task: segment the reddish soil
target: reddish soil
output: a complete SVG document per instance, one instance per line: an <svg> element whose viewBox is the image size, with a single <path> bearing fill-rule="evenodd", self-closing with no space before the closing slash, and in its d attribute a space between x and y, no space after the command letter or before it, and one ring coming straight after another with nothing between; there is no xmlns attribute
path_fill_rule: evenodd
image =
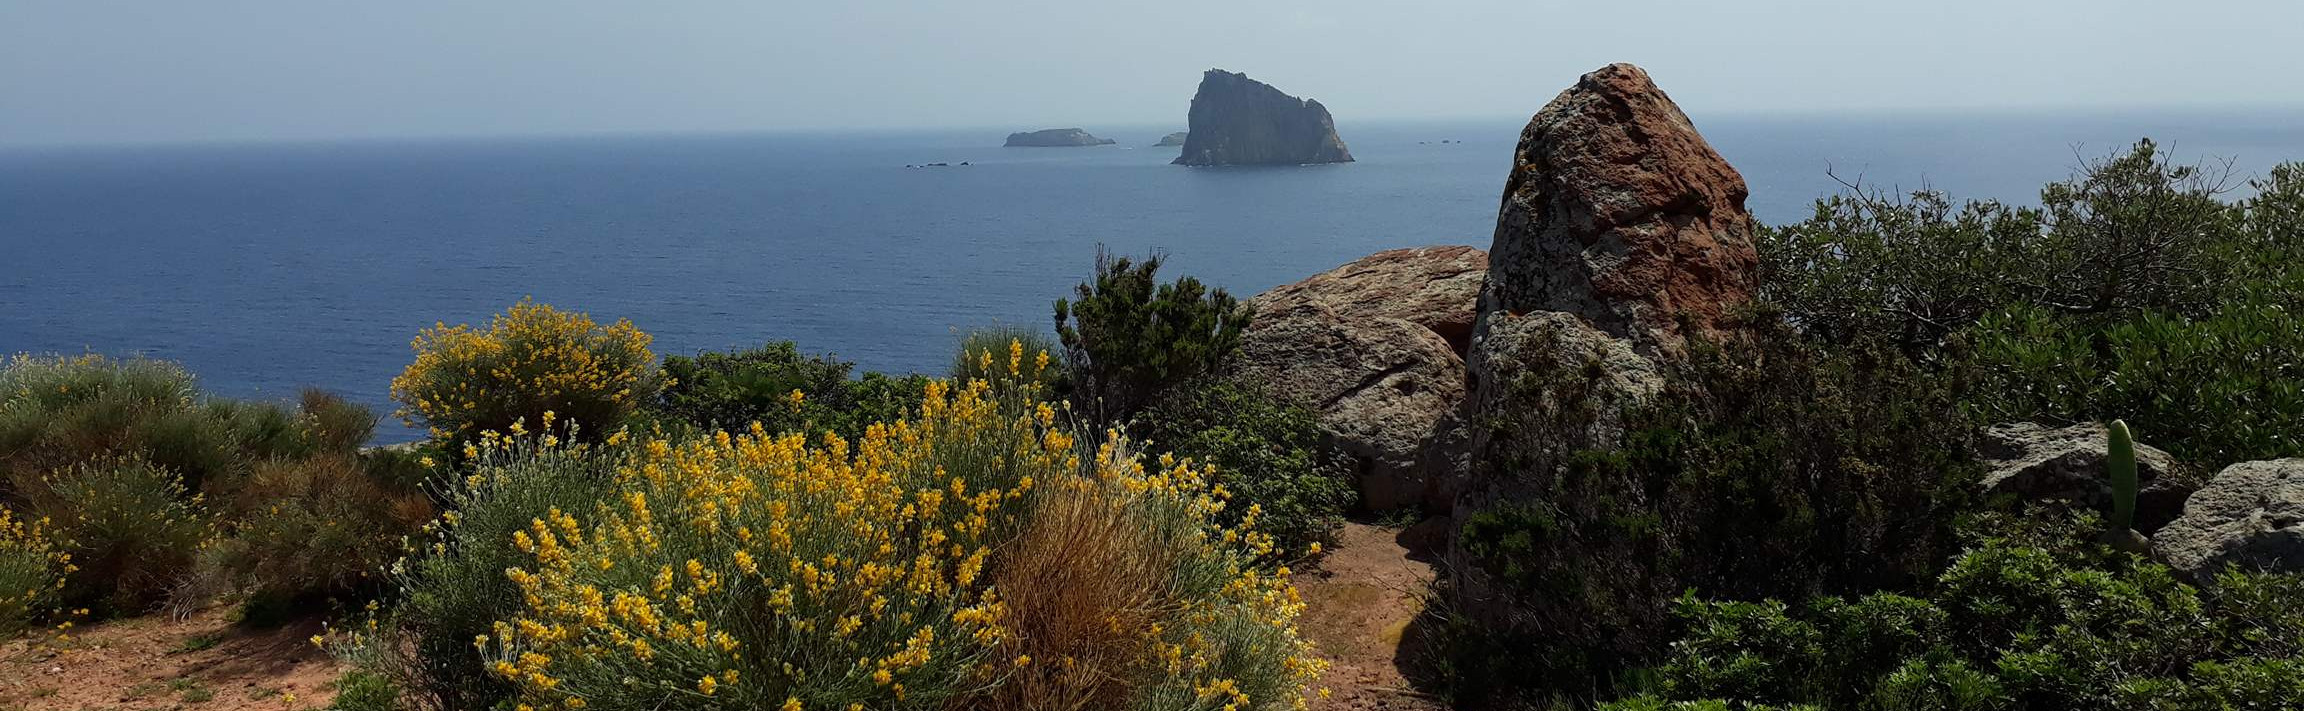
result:
<svg viewBox="0 0 2304 711"><path fill-rule="evenodd" d="M122 711L296 711L325 708L335 696L330 685L342 671L338 663L307 640L321 629L317 619L267 630L245 630L230 624L231 607L211 607L178 622L163 614L84 625L59 642L50 636L0 643L0 711L49 711L115 709Z"/></svg>
<svg viewBox="0 0 2304 711"><path fill-rule="evenodd" d="M1433 520L1404 529L1349 522L1339 533L1337 543L1314 570L1298 575L1294 582L1308 605L1301 621L1302 630L1333 666L1315 686L1327 689L1327 698L1315 697L1310 706L1314 711L1376 710L1391 711L1442 711L1449 708L1440 697L1412 688L1406 669L1421 661L1417 635L1410 627L1423 614L1436 567L1423 552L1447 529L1445 520Z"/></svg>

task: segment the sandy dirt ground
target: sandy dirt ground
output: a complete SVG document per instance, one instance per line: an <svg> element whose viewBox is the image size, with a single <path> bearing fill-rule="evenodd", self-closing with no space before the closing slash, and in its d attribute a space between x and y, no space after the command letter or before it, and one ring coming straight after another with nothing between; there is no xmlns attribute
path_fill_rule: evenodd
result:
<svg viewBox="0 0 2304 711"><path fill-rule="evenodd" d="M1295 582L1308 605L1300 626L1333 666L1316 686L1326 688L1329 696L1312 700L1314 711L1378 710L1387 711L1435 711L1449 708L1439 697L1413 689L1404 668L1419 661L1419 634L1410 627L1424 611L1426 595L1436 570L1426 553L1446 530L1445 520L1433 520L1404 529L1348 522L1317 570L1298 575Z"/></svg>
<svg viewBox="0 0 2304 711"><path fill-rule="evenodd" d="M342 671L336 662L307 640L321 629L317 619L268 630L242 630L230 624L230 607L213 607L180 621L161 615L91 624L70 631L69 640L21 639L0 645L0 711L68 711L85 710L152 711L296 711L325 708L333 699L332 683Z"/></svg>

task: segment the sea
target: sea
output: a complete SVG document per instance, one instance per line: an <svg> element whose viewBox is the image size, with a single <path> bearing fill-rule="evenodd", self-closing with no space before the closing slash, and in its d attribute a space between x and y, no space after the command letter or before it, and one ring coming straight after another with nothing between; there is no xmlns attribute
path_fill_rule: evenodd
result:
<svg viewBox="0 0 2304 711"><path fill-rule="evenodd" d="M1182 125L1086 126L1117 145L1086 148L1002 148L1004 129L0 148L0 353L140 355L183 362L211 394L281 400L317 386L389 412L388 383L411 359L410 339L434 323L479 323L524 297L641 327L664 355L741 348L784 339L880 371L942 373L964 331L986 325L1050 326L1051 305L1091 272L1096 252L1166 255L1165 276L1192 276L1245 297L1389 248L1439 244L1488 245L1511 154L1525 119L1339 123L1357 163L1298 167L1190 168L1168 165L1178 151L1150 145ZM2304 156L2304 111L2252 111L1696 116L1698 126L1751 184L1750 208L1771 225L1805 218L1818 198L1860 187L1898 192L1929 187L1959 197L2033 204L2041 185L2149 136L2180 160L2226 166L2242 180ZM415 437L388 419L379 442Z"/></svg>

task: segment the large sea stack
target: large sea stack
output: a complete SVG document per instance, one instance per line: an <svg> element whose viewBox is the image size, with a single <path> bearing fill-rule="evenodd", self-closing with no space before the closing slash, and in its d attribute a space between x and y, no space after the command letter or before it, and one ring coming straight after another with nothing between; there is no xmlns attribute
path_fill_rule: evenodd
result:
<svg viewBox="0 0 2304 711"><path fill-rule="evenodd" d="M1285 165L1352 162L1353 158L1337 134L1330 114L1318 101L1296 98L1242 74L1213 69L1206 72L1190 107L1188 136L1174 164L1193 166L1241 165Z"/></svg>

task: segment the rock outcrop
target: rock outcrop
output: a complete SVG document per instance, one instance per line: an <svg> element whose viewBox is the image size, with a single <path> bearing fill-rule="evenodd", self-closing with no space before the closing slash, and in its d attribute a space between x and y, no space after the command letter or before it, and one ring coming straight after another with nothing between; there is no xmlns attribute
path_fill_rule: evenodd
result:
<svg viewBox="0 0 2304 711"><path fill-rule="evenodd" d="M1349 162L1354 160L1338 135L1329 112L1317 101L1293 97L1244 75L1211 68L1205 74L1191 103L1188 131L1182 152L1173 164L1193 166L1242 165L1284 165Z"/></svg>
<svg viewBox="0 0 2304 711"><path fill-rule="evenodd" d="M1426 471L1425 453L1435 448L1435 429L1464 397L1465 369L1461 354L1472 332L1475 305L1486 268L1486 253L1473 247L1451 246L1393 250L1379 253L1295 283L1277 287L1248 301L1255 313L1234 360L1239 374L1262 384L1279 397L1315 409L1333 444L1354 459L1364 504L1375 510L1444 505L1450 495L1444 479Z"/></svg>
<svg viewBox="0 0 2304 711"><path fill-rule="evenodd" d="M2173 568L2195 578L2210 577L2228 565L2288 572L2304 571L2304 458L2236 463L2216 474L2186 502L2182 515L2151 537L2155 555Z"/></svg>
<svg viewBox="0 0 2304 711"><path fill-rule="evenodd" d="M1111 139L1098 138L1079 128L1061 128L1013 133L1007 136L1005 147L1073 147L1109 145L1117 142Z"/></svg>
<svg viewBox="0 0 2304 711"><path fill-rule="evenodd" d="M1185 145L1189 134L1188 132L1175 132L1166 135L1157 142L1153 147L1175 147Z"/></svg>
<svg viewBox="0 0 2304 711"><path fill-rule="evenodd" d="M1757 263L1745 183L1641 68L1616 63L1584 76L1535 115L1521 135L1504 191L1467 361L1467 398L1436 439L1462 441L1449 564L1452 607L1501 634L1540 634L1567 647L1645 655L1661 642L1669 605L1685 583L1657 564L1646 534L1599 535L1594 527L1642 525L1646 491L1591 454L1615 451L1632 408L1655 401L1690 336L1733 337L1730 314L1751 297Z"/></svg>
<svg viewBox="0 0 2304 711"><path fill-rule="evenodd" d="M1978 450L1987 470L1980 483L1986 496L2008 495L2023 500L2061 499L2098 511L2110 510L2112 495L2107 465L2108 447L2106 427L2096 422L2057 428L2026 422L1989 427ZM2135 445L2139 486L2134 529L2148 535L2176 519L2200 481L2165 452L2140 442Z"/></svg>
<svg viewBox="0 0 2304 711"><path fill-rule="evenodd" d="M1537 114L1523 131L1503 197L1482 313L1564 312L1574 314L1616 337L1633 339L1645 352L1678 345L1681 318L1697 329L1713 330L1728 310L1750 298L1756 271L1755 224L1744 204L1749 191L1739 173L1709 146L1678 107L1638 67L1618 63L1586 75Z"/></svg>

